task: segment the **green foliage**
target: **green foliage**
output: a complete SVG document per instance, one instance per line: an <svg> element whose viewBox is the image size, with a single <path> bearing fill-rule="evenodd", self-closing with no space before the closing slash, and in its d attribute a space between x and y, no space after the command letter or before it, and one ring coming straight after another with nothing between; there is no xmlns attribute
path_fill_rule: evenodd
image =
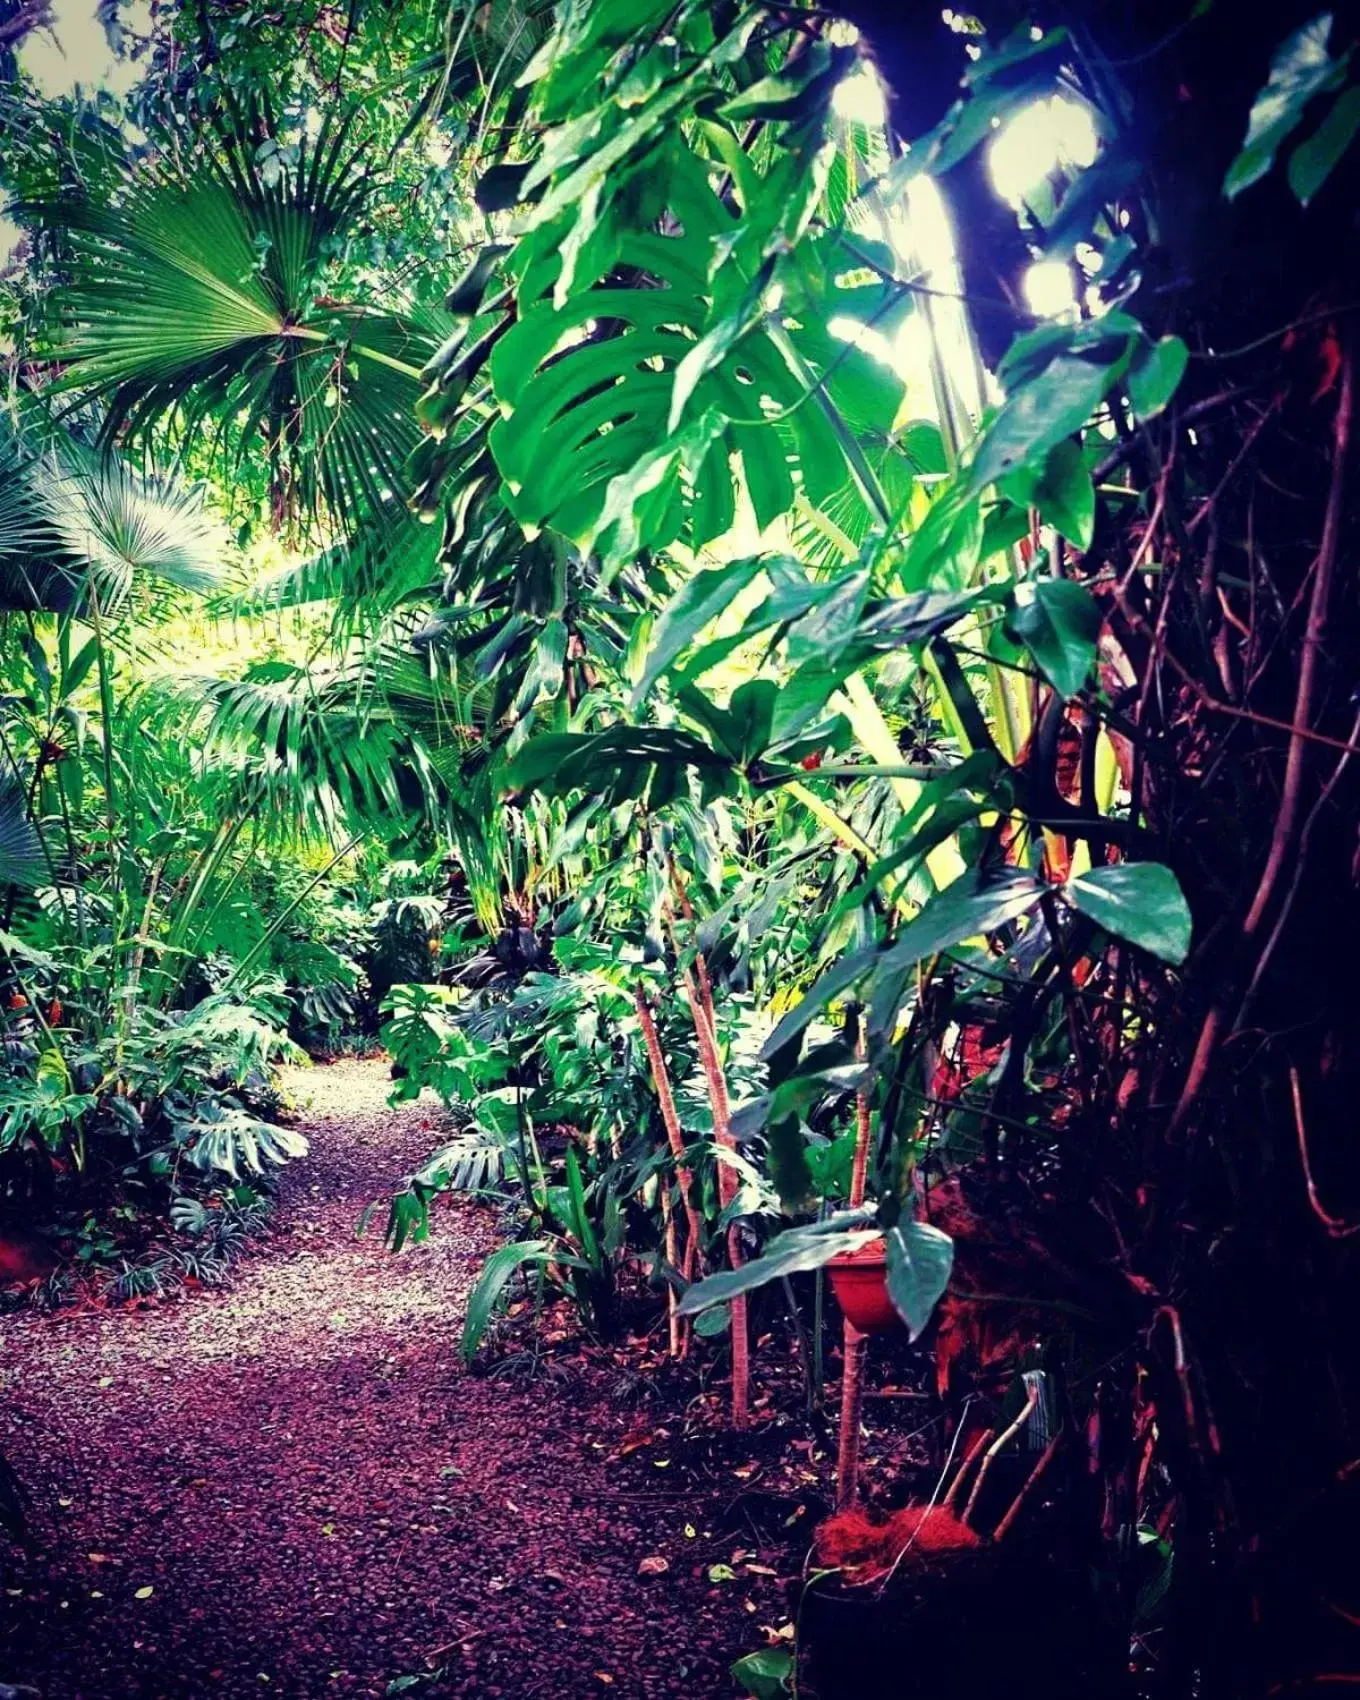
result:
<svg viewBox="0 0 1360 1700"><path fill-rule="evenodd" d="M217 133L207 128L178 170L137 171L109 201L67 194L28 204L27 215L61 231L72 247L76 277L56 298L57 333L51 352L63 362L63 385L106 400L105 441L119 434L146 439L164 421L187 433L215 415L238 451L262 441L269 458L276 511L334 515L348 522L378 513L417 437L412 415L418 372L438 332L408 317L332 302L325 289L334 256L362 222L375 186L345 122L327 121L313 144L303 138L290 162L268 169L240 129L225 121Z"/></svg>
<svg viewBox="0 0 1360 1700"><path fill-rule="evenodd" d="M1334 60L1328 47L1333 21L1332 13L1322 13L1288 37L1272 58L1269 80L1253 102L1243 147L1231 164L1224 182L1224 193L1231 199L1269 173L1280 147L1303 125L1306 111L1317 97L1334 92L1344 86L1353 50ZM1353 88L1338 96L1317 132L1292 153L1288 173L1290 186L1303 204L1310 201L1354 136L1360 117Z"/></svg>
<svg viewBox="0 0 1360 1700"><path fill-rule="evenodd" d="M790 1683L795 1675L796 1655L784 1649L763 1649L739 1658L731 1667L732 1676L753 1700L778 1700L790 1691Z"/></svg>

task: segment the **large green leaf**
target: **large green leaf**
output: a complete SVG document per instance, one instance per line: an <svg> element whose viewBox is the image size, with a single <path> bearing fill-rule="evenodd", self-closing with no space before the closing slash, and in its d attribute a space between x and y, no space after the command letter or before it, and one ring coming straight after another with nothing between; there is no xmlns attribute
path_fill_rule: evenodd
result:
<svg viewBox="0 0 1360 1700"><path fill-rule="evenodd" d="M1038 469L1051 448L1083 427L1123 372L1128 359L1127 353L1110 362L1076 353L1064 353L1051 360L1040 372L1019 382L979 440L969 469L968 488L975 493L1023 468Z"/></svg>
<svg viewBox="0 0 1360 1700"><path fill-rule="evenodd" d="M887 1289L894 1306L908 1327L911 1340L916 1340L928 1324L935 1307L947 1287L953 1265L954 1247L952 1239L938 1228L928 1223L912 1221L889 1228L884 1235L887 1263Z"/></svg>
<svg viewBox="0 0 1360 1700"><path fill-rule="evenodd" d="M1083 552L1090 547L1094 530L1095 504L1094 486L1080 448L1073 439L1065 439L1050 449L1038 469L1024 469L1005 480L1004 494L1017 504L1038 508L1041 519Z"/></svg>
<svg viewBox="0 0 1360 1700"><path fill-rule="evenodd" d="M424 323L330 299L325 290L331 255L366 218L377 185L354 150L346 147L344 126L327 122L315 146L302 146L297 165L267 180L248 141L233 131L190 138L180 166L162 165L135 175L104 202L72 192L26 206L25 215L63 230L72 250L71 280L53 296L59 330L51 352L62 362L62 386L105 399L107 440L144 438L161 426L192 432L211 423L204 442L268 456L277 505L353 518L382 509L420 435L415 418L421 370L449 324Z"/></svg>
<svg viewBox="0 0 1360 1700"><path fill-rule="evenodd" d="M41 841L28 815L23 787L14 773L0 770L0 886L38 887L47 879L47 871Z"/></svg>
<svg viewBox="0 0 1360 1700"><path fill-rule="evenodd" d="M845 1218L833 1218L810 1227L789 1229L772 1240L763 1255L734 1270L721 1271L691 1286L680 1299L678 1310L682 1316L693 1315L785 1276L818 1268L844 1253L857 1250L877 1239L879 1230L871 1227L845 1226Z"/></svg>
<svg viewBox="0 0 1360 1700"><path fill-rule="evenodd" d="M799 1004L784 1017L762 1049L766 1058L774 1055L793 1040L837 997L871 973L886 979L898 977L922 961L1021 917L1037 904L1044 888L1038 880L1017 870L1009 870L999 878L983 881L972 871L932 898L890 946L848 954L826 970Z"/></svg>
<svg viewBox="0 0 1360 1700"><path fill-rule="evenodd" d="M1224 192L1231 200L1270 171L1278 148L1301 123L1309 103L1318 95L1336 86L1345 74L1347 59L1334 60L1327 49L1334 17L1325 11L1291 34L1273 56L1268 80L1253 102L1243 147L1231 164L1224 181Z"/></svg>
<svg viewBox="0 0 1360 1700"><path fill-rule="evenodd" d="M795 1654L783 1648L773 1649L766 1648L746 1655L734 1662L731 1667L731 1675L752 1700L778 1700L790 1691L790 1684L795 1672Z"/></svg>
<svg viewBox="0 0 1360 1700"><path fill-rule="evenodd" d="M528 1263L544 1263L551 1255L550 1242L542 1238L504 1244L490 1254L469 1297L460 1348L464 1360L471 1362L490 1324L503 1291L516 1271Z"/></svg>
<svg viewBox="0 0 1360 1700"><path fill-rule="evenodd" d="M1288 181L1300 203L1306 206L1313 199L1360 130L1360 84L1347 89L1338 96L1316 131L1293 150L1287 169Z"/></svg>
<svg viewBox="0 0 1360 1700"><path fill-rule="evenodd" d="M805 405L806 388L748 312L739 324L718 320L732 335L719 334L708 324L714 307L707 269L715 246L731 239L738 221L716 196L702 162L677 141L666 157L672 233L633 228L618 235L617 263L636 285L594 284L558 301L553 293L560 270L560 244L528 245L513 263L520 268L518 316L493 353L490 371L501 413L490 438L510 509L531 533L547 525L586 548L625 519L619 505L646 499L645 516L626 516L637 547L661 548L683 534L697 546L728 530L736 514L736 492L727 462L736 456L762 527L789 509L795 496L789 457L796 458L812 498L828 497L847 476L844 452L818 407ZM713 415L722 432L683 488L679 462L670 450L672 404L682 369L689 417ZM638 485L635 468L646 456L652 477Z"/></svg>
<svg viewBox="0 0 1360 1700"><path fill-rule="evenodd" d="M645 699L656 682L671 664L770 564L765 557L749 556L695 574L689 578L666 606L656 624L643 673L633 693L634 707Z"/></svg>
<svg viewBox="0 0 1360 1700"><path fill-rule="evenodd" d="M1173 965L1182 963L1190 947L1192 920L1186 899L1172 870L1159 863L1123 863L1094 869L1069 880L1061 889L1065 899L1110 933L1144 949Z"/></svg>
<svg viewBox="0 0 1360 1700"><path fill-rule="evenodd" d="M1013 635L1025 644L1037 665L1061 696L1069 699L1085 687L1094 666L1102 617L1098 604L1083 585L1064 579L1041 579L1034 583L1032 600L1014 608L1007 623Z"/></svg>
<svg viewBox="0 0 1360 1700"><path fill-rule="evenodd" d="M1166 407L1182 380L1188 363L1189 353L1182 339L1175 336L1166 336L1142 349L1133 361L1128 374L1129 397L1136 417L1142 422L1154 417Z"/></svg>
<svg viewBox="0 0 1360 1700"><path fill-rule="evenodd" d="M512 789L539 791L546 795L567 795L577 790L605 798L611 805L632 799L645 800L652 808L687 794L688 774L694 770L720 783L731 768L731 760L694 735L678 728L620 726L594 734L548 733L529 740L510 765L507 780Z"/></svg>

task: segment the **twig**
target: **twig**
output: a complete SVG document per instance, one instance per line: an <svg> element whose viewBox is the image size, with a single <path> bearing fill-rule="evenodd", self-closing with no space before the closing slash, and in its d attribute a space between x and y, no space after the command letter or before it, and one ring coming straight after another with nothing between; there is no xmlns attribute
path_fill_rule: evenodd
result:
<svg viewBox="0 0 1360 1700"><path fill-rule="evenodd" d="M1260 983L1283 933L1305 875L1313 831L1348 766L1352 751L1344 751L1338 759L1332 773L1324 784L1302 828L1292 879L1268 939L1259 958L1234 1025L1234 1034L1241 1030ZM1360 712L1352 726L1351 739L1360 738Z"/></svg>
<svg viewBox="0 0 1360 1700"><path fill-rule="evenodd" d="M1153 1327L1162 1316L1166 1316L1171 1328L1174 1345L1174 1368L1181 1389L1188 1441L1196 1450L1200 1450L1194 1404L1189 1378L1189 1372L1179 1311L1173 1306L1166 1303L1160 1307L1153 1318Z"/></svg>
<svg viewBox="0 0 1360 1700"><path fill-rule="evenodd" d="M1030 1387L1026 1401L1015 1419L997 1438L988 1449L984 1457L961 1520L966 1525L971 1526L971 1518L993 1461L1026 1424L1038 1400L1038 1384Z"/></svg>
<svg viewBox="0 0 1360 1700"><path fill-rule="evenodd" d="M1289 1069L1295 1125L1300 1156L1310 1207L1332 1238L1346 1238L1360 1232L1360 1224L1347 1224L1344 1219L1331 1216L1321 1204L1311 1167L1298 1070L1292 1064Z"/></svg>
<svg viewBox="0 0 1360 1700"><path fill-rule="evenodd" d="M1251 938L1258 928L1271 899L1281 867L1292 844L1302 791L1304 756L1303 733L1310 729L1318 668L1329 611L1341 525L1353 397L1353 355L1348 346L1343 362L1340 393L1333 431L1332 478L1317 561L1292 718L1296 731L1291 738L1280 804L1268 859L1250 910L1242 927L1245 938Z"/></svg>
<svg viewBox="0 0 1360 1700"><path fill-rule="evenodd" d="M847 1318L843 1325L843 1367L837 1467L837 1507L842 1508L854 1503L858 1495L861 1426L867 1337L861 1334ZM868 1153L871 1140L871 1119L868 1099L862 1088L856 1095L856 1134L849 1201L851 1210L860 1208L864 1201ZM857 1055L863 1059L865 1049L863 1027L861 1022L856 1047Z"/></svg>
<svg viewBox="0 0 1360 1700"><path fill-rule="evenodd" d="M994 1543L1000 1542L1012 1527L1032 1490L1051 1462L1063 1436L1061 1428L1051 1439L1009 1508L995 1528L992 1538Z"/></svg>
<svg viewBox="0 0 1360 1700"><path fill-rule="evenodd" d="M1151 421L1134 428L1106 458L1093 467L1091 475L1094 483L1098 486L1130 459ZM1249 393L1251 386L1238 386L1215 394L1177 413L1174 422L1177 428L1182 428Z"/></svg>
<svg viewBox="0 0 1360 1700"><path fill-rule="evenodd" d="M989 1427L983 1430L961 1463L957 1474L942 1502L942 1508L951 1511L959 1491L969 1469L994 1435L994 1430Z"/></svg>
<svg viewBox="0 0 1360 1700"><path fill-rule="evenodd" d="M1263 430L1280 406L1278 398L1260 414L1214 489L1202 499L1195 513L1186 524L1186 536L1192 535L1199 525L1214 509L1224 490L1235 476Z"/></svg>
<svg viewBox="0 0 1360 1700"><path fill-rule="evenodd" d="M676 1167L675 1172L685 1207L691 1243L686 1248L685 1265L692 1275L696 1260L702 1256L702 1225L693 1201L691 1173L687 1166L687 1152L665 1062L650 1006L642 989L635 988L635 1004L668 1139Z"/></svg>

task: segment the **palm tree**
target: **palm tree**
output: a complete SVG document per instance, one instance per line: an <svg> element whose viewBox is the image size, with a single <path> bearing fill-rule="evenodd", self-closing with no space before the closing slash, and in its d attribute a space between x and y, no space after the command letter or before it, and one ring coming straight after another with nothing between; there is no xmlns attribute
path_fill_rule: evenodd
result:
<svg viewBox="0 0 1360 1700"><path fill-rule="evenodd" d="M414 416L422 366L449 328L439 314L389 313L328 293L348 246L368 220L382 182L362 145L350 142L352 120L325 119L315 140L256 158L267 119L234 114L207 125L185 151L176 142L152 168L130 169L117 193L102 200L74 191L20 203L19 215L54 232L64 249L70 279L53 293L57 326L47 350L59 366L58 387L104 404L103 443L146 450L156 443L202 444L239 465L246 453L265 449L274 522L325 520L346 528L391 510L405 461L421 435Z"/></svg>

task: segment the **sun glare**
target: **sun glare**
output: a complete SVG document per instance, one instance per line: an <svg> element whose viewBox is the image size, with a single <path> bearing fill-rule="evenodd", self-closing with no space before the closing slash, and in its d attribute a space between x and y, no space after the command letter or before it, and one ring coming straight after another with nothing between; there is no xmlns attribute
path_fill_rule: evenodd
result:
<svg viewBox="0 0 1360 1700"><path fill-rule="evenodd" d="M1017 208L1056 168L1083 169L1092 164L1099 149L1099 139L1091 112L1086 105L1061 95L1030 103L1003 126L989 145L988 164L994 188L1003 199Z"/></svg>
<svg viewBox="0 0 1360 1700"><path fill-rule="evenodd" d="M78 87L87 90L104 89L122 98L142 78L142 67L128 58L115 55L97 15L95 0L53 0L50 25L30 32L24 40L18 54L20 68L32 79L43 98L56 99L73 94ZM131 28L142 34L150 27L150 9L145 3L132 7Z"/></svg>
<svg viewBox="0 0 1360 1700"><path fill-rule="evenodd" d="M1039 260L1030 265L1024 275L1023 286L1027 304L1031 312L1038 317L1057 317L1076 309L1077 302L1072 271L1069 265L1061 261Z"/></svg>
<svg viewBox="0 0 1360 1700"><path fill-rule="evenodd" d="M832 96L832 109L842 121L859 123L871 128L883 128L887 123L887 109L885 96L881 80L872 66L863 60L855 70L838 83Z"/></svg>

